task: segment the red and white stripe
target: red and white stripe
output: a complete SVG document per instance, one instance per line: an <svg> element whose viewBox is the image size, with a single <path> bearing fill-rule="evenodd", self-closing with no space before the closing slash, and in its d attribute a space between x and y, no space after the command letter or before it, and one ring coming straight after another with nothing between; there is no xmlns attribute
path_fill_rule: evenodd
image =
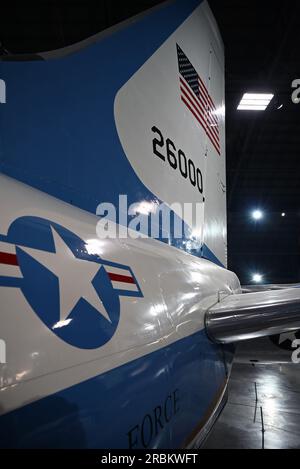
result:
<svg viewBox="0 0 300 469"><path fill-rule="evenodd" d="M16 246L8 243L0 242L0 277L6 277L21 278L22 276L19 265L16 253Z"/></svg>
<svg viewBox="0 0 300 469"><path fill-rule="evenodd" d="M109 266L105 266L105 269L112 283L114 289L119 290L123 290L131 292L139 292L139 289L134 278L129 270L124 268L120 268Z"/></svg>
<svg viewBox="0 0 300 469"><path fill-rule="evenodd" d="M200 95L199 99L182 76L180 79L181 99L202 127L218 154L221 154L219 129L219 125L215 106L210 96L206 87L199 76L199 82Z"/></svg>

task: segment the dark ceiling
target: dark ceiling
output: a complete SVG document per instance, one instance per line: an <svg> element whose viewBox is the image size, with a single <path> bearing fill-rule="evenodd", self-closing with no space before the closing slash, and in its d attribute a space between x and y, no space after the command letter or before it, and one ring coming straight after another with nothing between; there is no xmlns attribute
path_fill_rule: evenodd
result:
<svg viewBox="0 0 300 469"><path fill-rule="evenodd" d="M300 163L300 107L291 102L291 82L300 76L299 38L300 34L300 4L297 0L280 2L265 0L247 2L239 0L209 0L210 4L221 30L226 50L227 163L228 183L229 267L237 273L244 284L249 283L253 272L263 273L265 282L287 283L300 281ZM38 3L6 1L2 2L0 22L0 38L5 49L13 53L31 53L58 48L74 43L152 6L161 2L152 0L117 2L99 0L95 2L82 1L56 2L42 1ZM275 98L266 112L242 112L236 110L240 98L245 91L265 91L275 93ZM254 224L248 213L255 208L265 209L265 220ZM282 211L286 213L286 218L281 216Z"/></svg>
<svg viewBox="0 0 300 469"><path fill-rule="evenodd" d="M226 49L226 100L227 122L227 165L228 187L229 229L229 267L236 271L244 284L250 281L252 272L263 273L265 282L296 282L300 280L300 106L292 103L292 81L300 76L299 34L300 30L300 3L296 1L275 2L266 0L246 2L235 0L211 0L210 4L219 24ZM240 98L246 91L262 91L275 93L275 98L266 112L245 112L236 110ZM265 210L265 221L256 224L249 218L249 213L254 207ZM286 212L286 218L281 217L282 212Z"/></svg>

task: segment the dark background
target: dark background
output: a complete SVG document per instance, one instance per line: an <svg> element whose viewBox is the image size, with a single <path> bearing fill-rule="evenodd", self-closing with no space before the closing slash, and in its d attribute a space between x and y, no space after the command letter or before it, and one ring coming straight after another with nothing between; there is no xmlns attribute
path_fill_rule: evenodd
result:
<svg viewBox="0 0 300 469"><path fill-rule="evenodd" d="M292 81L300 76L300 2L291 0L280 2L265 0L244 1L240 0L209 0L210 5L219 25L226 49L227 176L228 180L228 214L229 268L235 271L243 284L249 284L253 273L258 272L264 275L264 281L268 283L287 283L300 282L300 106L291 103ZM95 2L83 1L56 2L42 1L37 3L8 1L2 1L0 20L0 38L4 49L12 53L32 53L55 49L77 42L108 27L161 2L156 0L130 0L122 2L99 0ZM273 92L275 97L266 112L241 112L236 109L242 94L248 91ZM251 220L250 212L257 208L265 210L265 219L257 224ZM286 218L281 217L282 212L286 212Z"/></svg>

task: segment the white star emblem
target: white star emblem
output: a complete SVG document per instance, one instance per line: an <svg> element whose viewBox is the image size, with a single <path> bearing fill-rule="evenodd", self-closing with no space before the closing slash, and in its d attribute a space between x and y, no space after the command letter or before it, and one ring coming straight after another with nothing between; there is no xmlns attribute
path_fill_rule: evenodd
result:
<svg viewBox="0 0 300 469"><path fill-rule="evenodd" d="M279 340L279 345L283 342L287 340L290 340L292 343L296 338L295 334L296 332L295 330L294 332L284 333L280 335Z"/></svg>
<svg viewBox="0 0 300 469"><path fill-rule="evenodd" d="M92 283L101 266L97 263L77 258L52 226L51 226L55 247L55 253L51 253L30 248L20 248L32 257L58 277L60 298L60 322L66 321L68 317L78 302L83 298L110 322L110 318Z"/></svg>

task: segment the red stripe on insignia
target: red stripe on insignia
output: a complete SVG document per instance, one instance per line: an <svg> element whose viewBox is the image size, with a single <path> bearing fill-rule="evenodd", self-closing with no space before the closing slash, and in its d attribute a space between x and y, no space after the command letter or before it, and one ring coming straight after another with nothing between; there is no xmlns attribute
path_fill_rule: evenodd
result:
<svg viewBox="0 0 300 469"><path fill-rule="evenodd" d="M120 282L122 283L135 284L134 278L112 273L110 273L108 274L111 281Z"/></svg>
<svg viewBox="0 0 300 469"><path fill-rule="evenodd" d="M10 265L13 266L19 266L17 256L14 254L12 254L0 252L0 264Z"/></svg>

